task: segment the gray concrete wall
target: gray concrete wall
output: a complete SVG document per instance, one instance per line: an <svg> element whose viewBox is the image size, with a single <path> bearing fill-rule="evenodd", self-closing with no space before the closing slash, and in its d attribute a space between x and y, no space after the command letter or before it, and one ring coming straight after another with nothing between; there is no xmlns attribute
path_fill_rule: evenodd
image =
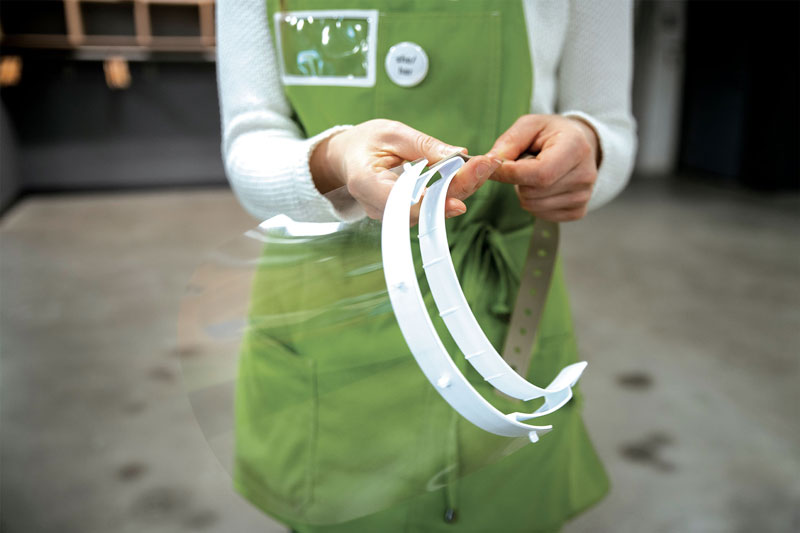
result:
<svg viewBox="0 0 800 533"><path fill-rule="evenodd" d="M219 117L213 62L182 63L171 62L131 63L132 85L128 90L111 90L106 86L101 62L54 59L25 60L22 81L18 86L4 89L1 97L8 117L7 126L19 140L19 186L24 191L97 189L218 183L226 182L220 157Z"/></svg>
<svg viewBox="0 0 800 533"><path fill-rule="evenodd" d="M638 123L639 144L636 162L637 175L667 177L677 166L680 129L684 59L685 4L681 2L659 0L636 3L635 54L633 96L633 111Z"/></svg>

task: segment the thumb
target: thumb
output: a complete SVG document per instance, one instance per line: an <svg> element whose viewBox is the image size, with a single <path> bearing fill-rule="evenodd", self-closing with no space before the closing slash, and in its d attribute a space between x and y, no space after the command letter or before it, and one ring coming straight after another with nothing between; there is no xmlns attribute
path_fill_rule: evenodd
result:
<svg viewBox="0 0 800 533"><path fill-rule="evenodd" d="M475 193L485 182L492 174L500 168L502 161L498 159L485 156L474 156L459 170L449 187L448 196L461 200L463 200Z"/></svg>
<svg viewBox="0 0 800 533"><path fill-rule="evenodd" d="M422 158L427 159L429 163L434 163L457 152L462 152L466 153L466 148L454 146L443 142L433 137L418 131L406 125L401 124L396 133L397 135L393 147L397 156L410 161Z"/></svg>
<svg viewBox="0 0 800 533"><path fill-rule="evenodd" d="M493 156L502 159L515 160L526 151L531 149L536 139L548 124L548 117L541 115L525 115L514 121L516 122L497 139L489 153Z"/></svg>

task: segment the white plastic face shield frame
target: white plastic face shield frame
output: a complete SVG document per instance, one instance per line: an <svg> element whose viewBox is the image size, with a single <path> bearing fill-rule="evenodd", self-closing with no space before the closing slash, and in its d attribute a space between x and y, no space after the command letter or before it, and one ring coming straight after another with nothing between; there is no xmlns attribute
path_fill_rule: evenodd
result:
<svg viewBox="0 0 800 533"><path fill-rule="evenodd" d="M554 412L572 398L572 388L586 367L586 362L575 363L564 368L546 388L537 387L515 372L491 344L477 322L460 287L450 255L445 228L444 205L449 184L465 160L455 155L438 163L423 174L427 161L407 163L392 190L385 209L382 230L382 249L384 273L392 306L402 333L415 359L427 378L441 396L462 416L477 426L494 434L510 437L527 436L533 443L543 434L551 430L553 426L533 426L522 422ZM411 249L409 224L410 208L419 201L427 184L438 172L443 177L425 193L420 214L419 236L424 270L439 313L452 336L470 364L496 389L512 397L527 400L544 397L544 403L533 413L503 413L486 401L461 373L442 343L429 316L418 284Z"/></svg>

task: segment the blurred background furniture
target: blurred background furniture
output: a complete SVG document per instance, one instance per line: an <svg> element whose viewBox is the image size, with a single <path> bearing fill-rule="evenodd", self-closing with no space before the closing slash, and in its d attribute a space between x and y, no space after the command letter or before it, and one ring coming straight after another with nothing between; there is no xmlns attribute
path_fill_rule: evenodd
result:
<svg viewBox="0 0 800 533"><path fill-rule="evenodd" d="M2 16L3 30L3 46L20 48L67 49L77 51L80 58L122 55L130 59L146 59L154 52L182 52L203 54L208 60L213 60L214 44L214 0L84 0L28 1L12 0L3 2Z"/></svg>
<svg viewBox="0 0 800 533"><path fill-rule="evenodd" d="M0 75L2 103L2 175L0 183L0 210L21 194L73 190L101 190L150 187L225 184L219 149L220 138L214 67L214 1L206 0L3 0L0 4L0 25L2 29Z"/></svg>

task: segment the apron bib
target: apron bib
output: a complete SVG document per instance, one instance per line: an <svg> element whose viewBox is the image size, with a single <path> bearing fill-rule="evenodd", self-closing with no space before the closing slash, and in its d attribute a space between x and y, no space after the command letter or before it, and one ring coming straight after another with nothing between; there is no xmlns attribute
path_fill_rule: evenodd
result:
<svg viewBox="0 0 800 533"><path fill-rule="evenodd" d="M250 330L243 343L236 397L236 487L252 503L300 531L539 531L558 528L567 519L598 500L608 491L608 481L580 419L581 392L562 409L540 420L555 427L550 434L487 467L484 456L503 439L480 430L461 418L430 386L408 350L391 312L355 319L342 326L289 327L268 331ZM453 145L468 147L471 153L484 153L519 116L530 112L532 69L522 2L400 0L380 3L380 12L369 1L268 0L267 4L287 96L300 123L309 137L338 124L355 124L375 118L395 119ZM447 222L451 254L469 304L493 345L503 346L534 219L520 208L512 186L490 181L467 201L468 213ZM251 315L291 313L299 301L323 300L330 291L325 280L339 279L354 266L355 255L371 254L380 262L380 246L366 250L361 242L341 241L331 262L295 265L282 284L265 275L255 275ZM556 265L533 350L528 379L540 386L548 383L563 366L578 361L563 275ZM302 32L293 34L272 23L275 13L356 10L320 42L310 42ZM428 71L416 87L402 87L390 78L385 63L392 46L407 42L420 46L427 57ZM461 357L458 363L464 374L502 412L525 410L525 405L497 394ZM386 289L381 271L357 285L336 287L340 293L362 294ZM439 333L452 355L459 352L447 334Z"/></svg>

